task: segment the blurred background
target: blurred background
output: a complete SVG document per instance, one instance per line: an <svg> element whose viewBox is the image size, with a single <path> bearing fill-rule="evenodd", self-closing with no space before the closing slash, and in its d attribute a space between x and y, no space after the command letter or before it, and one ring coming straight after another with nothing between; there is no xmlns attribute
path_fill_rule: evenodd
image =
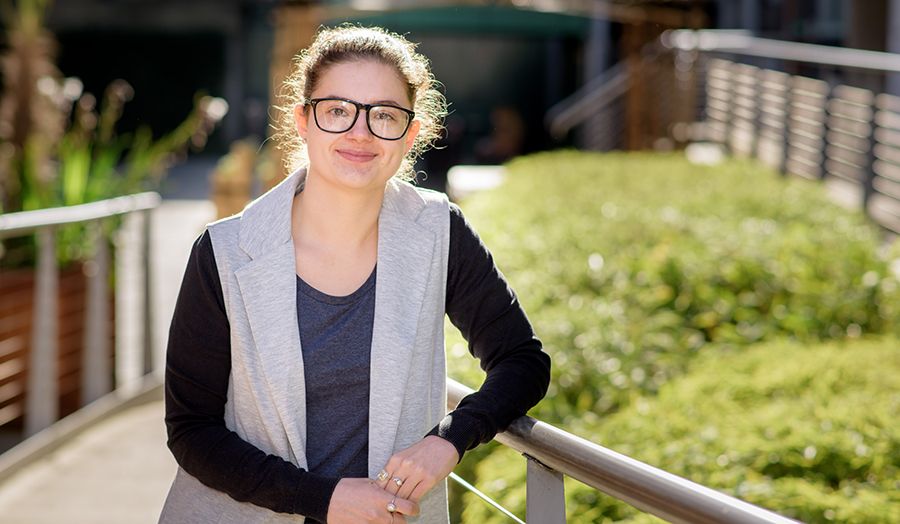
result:
<svg viewBox="0 0 900 524"><path fill-rule="evenodd" d="M0 482L16 474L92 426L136 404L152 408L125 421L152 443L112 453L121 483L135 480L123 468L139 468L149 456L159 468L129 489L154 494L147 501L122 500L157 512L175 465L165 450L159 398L167 328L190 245L207 222L235 213L287 174L269 138L277 91L297 52L310 44L318 27L350 23L381 26L406 36L429 59L450 105L443 139L418 162L419 183L461 200L472 187L490 186L499 165L514 166L522 188L536 165L549 172L565 165L586 178L560 185L559 201L593 198L576 217L545 201L554 218L581 233L546 231L546 238L614 237L624 226L602 235L583 235L598 223L658 216L639 186L627 186L630 170L647 171L646 185L680 181L659 203L659 223L676 224L692 212L664 199L691 202L697 191L718 203L731 201L712 176L694 192L694 181L710 173L664 160L604 161L627 194L584 192L598 173L596 157L536 157L529 169L516 158L562 149L589 152L678 152L697 144L712 144L711 157L757 158L776 172L822 181L852 210L865 209L880 224L871 228L854 215L817 216L818 199L807 207L812 226L853 237L853 260L867 259L870 241L881 251L900 228L900 106L900 24L900 0L57 0L18 0L0 9L2 28L0 134L0 452ZM560 399L594 414L612 414L685 370L688 357L669 368L660 354L688 354L704 344L747 344L778 335L793 340L854 338L892 332L894 287L879 296L874 289L889 278L888 262L846 270L846 287L824 271L813 284L782 270L786 296L829 283L793 305L782 296L781 282L714 283L727 291L707 303L677 291L696 275L681 275L682 268L707 255L706 246L673 262L675 281L654 287L638 254L627 278L650 297L662 292L668 312L685 322L664 350L637 336L657 328L640 323L622 340L595 336L601 361L559 366ZM563 272L568 244L552 247L512 221L494 217L483 222L499 247L510 256L514 275L569 314L586 303L596 307L581 333L570 321L538 316L537 324L561 353L573 347L570 363L591 354L592 326L623 323L599 297L579 298L580 285L602 298L597 274L614 274L617 254L637 253L654 262L669 256L622 237L620 246L595 246L569 259L587 263ZM773 229L785 212L737 202L720 210L704 201L716 216L703 224L731 241L747 221L730 223L727 214L742 207L758 212L759 231ZM91 462L111 448L98 437L62 463ZM0 488L0 520L6 521L26 495ZM39 487L66 477L51 468L9 485ZM29 213L103 202L69 218ZM540 413L571 428L568 409L553 405ZM716 251L710 274L731 269ZM537 283L532 266L562 283ZM642 231L634 235L667 246L667 238ZM62 512L85 496L78 491L59 505ZM501 201L482 208L484 217L504 208ZM829 299L836 304L826 312L808 313ZM781 269L799 266L786 254ZM732 316L741 307L759 316ZM463 182L448 182L455 167ZM578 283L563 280L588 271ZM790 241L807 242L805 230Z"/></svg>
<svg viewBox="0 0 900 524"><path fill-rule="evenodd" d="M194 93L201 88L227 101L231 109L203 152L209 158L224 154L233 141L247 138L259 144L268 134L268 108L274 102L272 96L293 55L308 44L317 26L347 22L380 25L408 36L432 62L435 76L443 82L452 111L448 124L447 148L427 156L423 167L443 170L447 164L497 163L513 155L549 149L571 141L555 140L542 123L548 110L607 69L655 40L664 30L680 28L746 29L759 37L885 51L900 49L900 36L888 33L890 0L797 0L539 1L433 1L383 0L283 2L269 0L117 1L69 0L53 4L46 23L59 42L58 66L63 75L80 77L88 92L101 93L112 80L124 78L137 93L122 115L121 126L125 131L146 123L158 134L175 128L189 110ZM884 76L841 80L884 93ZM816 76L849 75L796 67L795 73ZM639 150L645 141L631 139L621 147ZM496 132L508 135L497 142Z"/></svg>

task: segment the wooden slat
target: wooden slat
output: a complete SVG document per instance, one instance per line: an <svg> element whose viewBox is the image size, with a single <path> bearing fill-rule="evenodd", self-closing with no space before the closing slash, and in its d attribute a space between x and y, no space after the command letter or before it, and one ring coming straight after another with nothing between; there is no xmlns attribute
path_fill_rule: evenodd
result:
<svg viewBox="0 0 900 524"><path fill-rule="evenodd" d="M876 194L870 197L867 209L868 215L876 222L888 229L900 233L900 202L888 196Z"/></svg>
<svg viewBox="0 0 900 524"><path fill-rule="evenodd" d="M881 177L884 177L890 180L896 181L900 184L900 166L892 163L881 160L876 160L873 165L873 170L875 174Z"/></svg>
<svg viewBox="0 0 900 524"><path fill-rule="evenodd" d="M822 125L826 122L827 114L823 109L804 105L791 105L789 112L789 119L792 121L805 122L818 125Z"/></svg>
<svg viewBox="0 0 900 524"><path fill-rule="evenodd" d="M895 112L896 113L900 113L900 97L883 93L875 96L875 105L878 109L882 109Z"/></svg>
<svg viewBox="0 0 900 524"><path fill-rule="evenodd" d="M826 99L822 98L807 96L801 93L794 93L791 98L791 105L795 108L806 108L810 110L824 112L826 108Z"/></svg>
<svg viewBox="0 0 900 524"><path fill-rule="evenodd" d="M895 198L900 199L900 182L879 176L873 179L873 188L878 192Z"/></svg>
<svg viewBox="0 0 900 524"><path fill-rule="evenodd" d="M897 148L882 144L876 143L874 147L874 154L877 159L881 159L898 164L900 164L900 148Z"/></svg>
<svg viewBox="0 0 900 524"><path fill-rule="evenodd" d="M791 78L789 74L769 69L762 69L758 75L760 85L762 89L772 92L781 92L786 96L789 90L789 85Z"/></svg>
<svg viewBox="0 0 900 524"><path fill-rule="evenodd" d="M794 133L812 138L824 139L826 128L822 125L805 121L795 120L790 120L787 124L789 133Z"/></svg>
<svg viewBox="0 0 900 524"><path fill-rule="evenodd" d="M759 124L761 128L766 128L780 132L786 128L786 121L783 114L779 115L770 113L762 113L759 118Z"/></svg>
<svg viewBox="0 0 900 524"><path fill-rule="evenodd" d="M805 92L811 95L816 95L823 98L828 95L829 91L828 83L824 81L800 76L794 76L792 79L792 89L796 92Z"/></svg>
<svg viewBox="0 0 900 524"><path fill-rule="evenodd" d="M836 159L853 165L859 167L865 166L867 159L867 155L864 153L850 149L845 148L833 143L826 146L825 153L828 158Z"/></svg>
<svg viewBox="0 0 900 524"><path fill-rule="evenodd" d="M740 120L750 122L755 122L756 116L755 112L751 109L745 106L743 107L739 106L734 108L733 115L735 120Z"/></svg>
<svg viewBox="0 0 900 524"><path fill-rule="evenodd" d="M810 151L821 151L824 147L825 144L824 139L818 136L813 136L805 133L801 133L791 130L787 136L787 142L793 146Z"/></svg>
<svg viewBox="0 0 900 524"><path fill-rule="evenodd" d="M738 75L733 77L734 85L733 92L740 96L751 98L755 98L757 93L756 84L756 79L752 77L744 75Z"/></svg>
<svg viewBox="0 0 900 524"><path fill-rule="evenodd" d="M874 96L872 91L865 89L858 88L845 85L838 85L833 90L832 95L834 98L843 100L863 106L871 106L874 101Z"/></svg>
<svg viewBox="0 0 900 524"><path fill-rule="evenodd" d="M828 115L824 111L820 111L816 109L811 109L807 107L791 106L791 107L788 113L788 122L793 123L803 124L820 127L825 125L825 121Z"/></svg>
<svg viewBox="0 0 900 524"><path fill-rule="evenodd" d="M884 110L878 110L875 115L875 122L878 126L900 130L900 114Z"/></svg>
<svg viewBox="0 0 900 524"><path fill-rule="evenodd" d="M788 114L785 107L780 107L773 104L762 104L759 108L760 119L777 120L775 121L784 122L787 118Z"/></svg>
<svg viewBox="0 0 900 524"><path fill-rule="evenodd" d="M709 99L707 105L707 110L714 109L720 111L724 113L729 113L731 109L731 105L727 102L722 100L713 99Z"/></svg>
<svg viewBox="0 0 900 524"><path fill-rule="evenodd" d="M710 74L724 72L728 72L730 67L734 63L723 59L715 58L708 61L707 69Z"/></svg>
<svg viewBox="0 0 900 524"><path fill-rule="evenodd" d="M869 150L869 139L857 136L832 129L830 129L826 135L826 140L828 143L835 144L840 146L857 152L864 153Z"/></svg>
<svg viewBox="0 0 900 524"><path fill-rule="evenodd" d="M780 128L773 126L761 125L759 131L759 135L760 139L765 138L772 141L779 142L784 142L786 130L784 127Z"/></svg>
<svg viewBox="0 0 900 524"><path fill-rule="evenodd" d="M818 180L820 177L820 167L817 165L812 165L794 158L789 157L786 161L786 168L787 172L813 180Z"/></svg>
<svg viewBox="0 0 900 524"><path fill-rule="evenodd" d="M819 166L823 160L823 156L818 150L805 150L789 144L787 151L788 158L802 162L811 166Z"/></svg>
<svg viewBox="0 0 900 524"><path fill-rule="evenodd" d="M707 81L706 88L708 92L717 94L721 96L729 97L732 90L732 82L730 77L710 77Z"/></svg>
<svg viewBox="0 0 900 524"><path fill-rule="evenodd" d="M900 147L900 131L884 128L876 128L875 133L875 137L878 142L895 147Z"/></svg>
<svg viewBox="0 0 900 524"><path fill-rule="evenodd" d="M827 107L829 113L833 115L838 115L850 119L869 122L872 118L872 111L871 106L864 106L851 103L837 98L829 99Z"/></svg>
<svg viewBox="0 0 900 524"><path fill-rule="evenodd" d="M709 98L728 101L732 98L731 85L726 79L712 79L706 83L706 97Z"/></svg>
<svg viewBox="0 0 900 524"><path fill-rule="evenodd" d="M862 183L866 173L858 166L852 165L830 158L825 161L824 166L827 173L838 177L848 181L852 181L856 183Z"/></svg>
<svg viewBox="0 0 900 524"><path fill-rule="evenodd" d="M733 129L741 130L746 132L755 133L755 126L753 121L743 118L739 118L732 121L732 125Z"/></svg>
<svg viewBox="0 0 900 524"><path fill-rule="evenodd" d="M836 115L831 115L828 120L827 125L830 129L839 131L860 137L864 137L867 139L871 133L871 126L868 122L852 120Z"/></svg>

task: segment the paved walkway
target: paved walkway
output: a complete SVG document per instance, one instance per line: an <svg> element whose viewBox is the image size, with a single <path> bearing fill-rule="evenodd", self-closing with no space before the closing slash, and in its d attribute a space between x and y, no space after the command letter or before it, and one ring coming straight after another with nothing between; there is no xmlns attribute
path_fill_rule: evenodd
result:
<svg viewBox="0 0 900 524"><path fill-rule="evenodd" d="M14 475L0 486L0 522L7 524L151 524L156 522L176 470L176 463L165 444L164 410L162 402L156 401L124 412L89 429L76 437L58 450Z"/></svg>
<svg viewBox="0 0 900 524"><path fill-rule="evenodd" d="M0 485L0 524L136 524L156 522L176 470L176 463L166 447L163 402L155 401L125 411L90 428L45 457L17 472ZM152 299L156 305L154 313L154 351L164 353L168 325L192 243L203 230L204 225L215 218L215 210L210 202L203 200L166 200L152 215L153 272Z"/></svg>

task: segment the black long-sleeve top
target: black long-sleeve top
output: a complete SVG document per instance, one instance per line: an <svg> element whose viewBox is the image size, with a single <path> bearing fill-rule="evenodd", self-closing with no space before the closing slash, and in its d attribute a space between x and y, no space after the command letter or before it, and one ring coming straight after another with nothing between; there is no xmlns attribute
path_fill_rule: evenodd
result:
<svg viewBox="0 0 900 524"><path fill-rule="evenodd" d="M166 417L169 447L181 468L211 488L227 493L236 500L255 504L277 512L299 514L325 522L332 492L340 479L310 473L277 456L268 455L225 427L224 416L231 365L229 326L213 248L207 231L193 245L170 329L166 371ZM550 379L550 361L512 290L493 262L492 256L456 205L451 204L450 239L445 312L467 341L472 355L479 359L487 377L479 390L468 396L428 434L443 437L455 446L461 459L464 452L490 440L539 401L545 395Z"/></svg>

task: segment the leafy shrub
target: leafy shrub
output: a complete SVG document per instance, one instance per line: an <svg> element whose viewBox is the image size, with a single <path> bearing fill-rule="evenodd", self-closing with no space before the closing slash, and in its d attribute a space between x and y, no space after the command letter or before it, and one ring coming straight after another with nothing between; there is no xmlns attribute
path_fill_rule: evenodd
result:
<svg viewBox="0 0 900 524"><path fill-rule="evenodd" d="M880 231L860 213L838 207L829 200L820 185L801 180L786 179L749 161L731 160L714 167L690 165L681 154L599 154L565 151L523 157L509 164L509 181L499 190L479 194L461 204L518 294L553 360L553 378L548 396L532 414L580 436L600 435L601 420L625 407L631 413L638 399L649 399L668 382L684 374L691 362L702 354L735 351L750 344L785 339L806 343L894 332L900 308L900 286L889 264L889 251L880 248ZM489 460L479 465L493 448L469 452L457 472L489 491L502 485L515 486L524 476L525 464L518 455L499 446ZM570 495L577 507L577 522L591 522L603 515L615 520L629 515L623 506L592 491ZM483 377L457 333L447 330L452 376L474 387ZM467 512L482 504L470 499ZM513 490L506 497L525 496Z"/></svg>
<svg viewBox="0 0 900 524"><path fill-rule="evenodd" d="M739 351L727 350L698 357L690 367L688 375L664 385L658 396L638 396L628 408L608 417L600 424L582 428L594 441L629 456L713 488L811 524L840 523L871 524L900 521L900 354L895 337L884 340L838 341L802 346L795 342L781 341L761 344ZM483 460L476 468L482 486L499 498L500 503L524 516L524 459L508 448ZM566 485L569 523L612 521L644 523L660 521L573 480ZM467 499L464 522L500 522L498 515L473 497Z"/></svg>
<svg viewBox="0 0 900 524"><path fill-rule="evenodd" d="M632 396L656 391L666 381L681 374L694 355L709 343L739 346L784 336L803 342L892 331L900 311L899 286L884 257L878 255L879 231L861 214L831 204L820 185L800 180L788 181L753 163L733 160L714 167L690 165L681 154L597 154L566 151L524 157L509 164L509 180L501 190L480 194L463 203L468 218L477 228L518 294L554 362L554 384L536 416L571 427L583 418L611 413ZM451 357L466 353L458 338L450 338ZM474 385L472 371L459 371L458 376Z"/></svg>

